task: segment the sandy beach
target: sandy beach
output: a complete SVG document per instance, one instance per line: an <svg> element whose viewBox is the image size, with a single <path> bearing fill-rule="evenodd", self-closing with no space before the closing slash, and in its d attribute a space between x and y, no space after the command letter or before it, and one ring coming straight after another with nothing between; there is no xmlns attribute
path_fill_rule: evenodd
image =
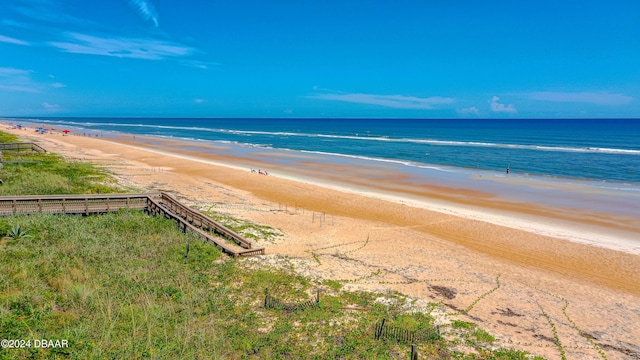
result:
<svg viewBox="0 0 640 360"><path fill-rule="evenodd" d="M324 179L310 170L293 171L268 161L258 162L230 154L201 151L176 140L92 137L56 134L37 134L31 130L19 130L3 124L3 130L71 159L93 163L112 172L122 185L146 191L167 191L198 209L209 209L277 229L283 234L275 240L259 242L268 255L244 260L296 269L297 273L314 278L344 281L345 288L380 291L397 291L417 299L414 306L432 309L427 303L438 303L439 322L444 325L454 319L475 322L498 339L497 345L524 350L553 359L561 359L560 345L568 359L640 359L640 225L634 217L596 212L552 209L531 203L514 203L491 198L479 191L447 187L445 183L409 187L380 168L374 175L385 179L375 183L362 181L367 177L344 178L337 175L346 171L342 164L323 164ZM249 168L269 169L269 176L250 173Z"/></svg>

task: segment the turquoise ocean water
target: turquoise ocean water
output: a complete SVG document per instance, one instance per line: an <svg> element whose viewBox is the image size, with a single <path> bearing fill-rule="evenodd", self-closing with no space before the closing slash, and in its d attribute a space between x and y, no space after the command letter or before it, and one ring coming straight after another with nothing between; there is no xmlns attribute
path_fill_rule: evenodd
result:
<svg viewBox="0 0 640 360"><path fill-rule="evenodd" d="M248 169L259 164L277 175L295 177L309 182L336 181L352 189L375 187L404 186L419 191L422 186L441 185L451 188L476 190L496 199L575 211L615 214L640 219L640 119L352 119L277 119L149 118L18 118L3 121L32 127L70 129L72 135L99 135L107 138L129 137L135 135L186 140L180 147L189 150L234 157L238 162L230 165ZM415 197L401 190L401 196ZM395 181L401 185L391 185Z"/></svg>
<svg viewBox="0 0 640 360"><path fill-rule="evenodd" d="M452 171L470 169L504 172L508 166L512 173L552 178L584 180L640 185L640 119L391 119L239 119L143 118L40 118L36 119L17 119L13 121L60 128L72 127L80 131L108 133L112 134L123 133L229 143L256 148L283 149L399 163L409 167L434 166Z"/></svg>

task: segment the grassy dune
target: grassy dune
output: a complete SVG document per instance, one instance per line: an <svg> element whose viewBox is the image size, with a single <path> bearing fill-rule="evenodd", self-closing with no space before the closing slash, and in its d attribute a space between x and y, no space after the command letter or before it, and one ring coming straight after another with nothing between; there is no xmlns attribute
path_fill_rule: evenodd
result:
<svg viewBox="0 0 640 360"><path fill-rule="evenodd" d="M49 153L37 153L29 151L4 150L3 155L3 165L0 171L0 178L4 182L0 189L0 196L29 194L37 195L71 194L94 193L103 193L118 192L119 190L114 181L102 170L98 169L87 163L66 161L57 154ZM0 142L16 142L19 140L13 135L0 133Z"/></svg>

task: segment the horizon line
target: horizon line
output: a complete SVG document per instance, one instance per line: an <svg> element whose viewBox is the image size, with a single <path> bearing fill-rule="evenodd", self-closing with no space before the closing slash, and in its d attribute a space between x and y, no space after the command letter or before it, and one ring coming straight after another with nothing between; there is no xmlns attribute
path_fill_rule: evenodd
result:
<svg viewBox="0 0 640 360"><path fill-rule="evenodd" d="M446 117L350 117L317 117L313 116L303 117L209 117L197 116L193 117L187 116L0 116L0 120L23 119L63 119L67 118L74 119L84 119L88 118L107 119L233 119L244 120L275 119L284 120L289 119L293 120L300 119L324 119L328 120L332 119L351 120L389 120L393 119L414 120L507 120L511 121L526 120L640 120L640 117L539 117L495 117L491 118L479 117L454 117L450 118Z"/></svg>

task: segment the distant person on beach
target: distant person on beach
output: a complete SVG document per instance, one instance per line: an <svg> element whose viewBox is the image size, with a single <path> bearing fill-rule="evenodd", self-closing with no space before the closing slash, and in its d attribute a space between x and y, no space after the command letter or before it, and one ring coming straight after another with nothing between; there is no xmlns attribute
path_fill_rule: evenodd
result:
<svg viewBox="0 0 640 360"><path fill-rule="evenodd" d="M510 170L510 166L507 166L506 170L506 174L509 174Z"/></svg>

